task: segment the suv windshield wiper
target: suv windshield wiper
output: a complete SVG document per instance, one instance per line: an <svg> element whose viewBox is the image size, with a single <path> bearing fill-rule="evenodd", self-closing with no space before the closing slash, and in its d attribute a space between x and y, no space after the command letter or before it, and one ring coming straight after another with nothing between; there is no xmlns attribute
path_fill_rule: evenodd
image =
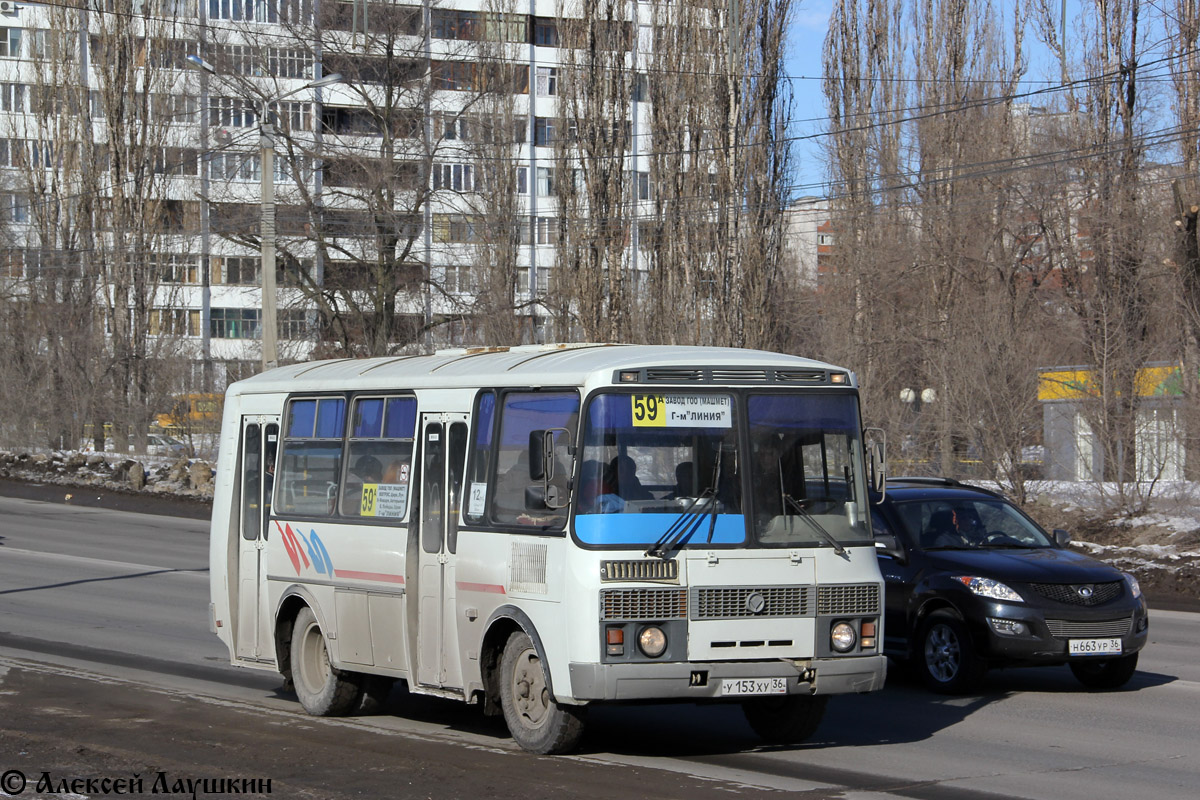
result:
<svg viewBox="0 0 1200 800"><path fill-rule="evenodd" d="M785 502L797 511L801 517L823 537L834 548L836 555L845 555L845 549L842 544L819 523L808 510L804 508L801 502L797 500L787 493L783 493L782 496Z"/></svg>
<svg viewBox="0 0 1200 800"><path fill-rule="evenodd" d="M673 522L664 534L649 548L645 552L645 556L659 558L666 560L671 552L693 535L704 519L704 512L696 510L696 506L706 499L711 503L711 509L715 515L716 499L710 488L705 490L701 494L692 500Z"/></svg>

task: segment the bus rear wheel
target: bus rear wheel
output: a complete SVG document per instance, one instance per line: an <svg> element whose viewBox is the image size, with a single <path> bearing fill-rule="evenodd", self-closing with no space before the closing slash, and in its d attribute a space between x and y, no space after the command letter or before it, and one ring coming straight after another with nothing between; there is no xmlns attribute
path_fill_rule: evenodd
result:
<svg viewBox="0 0 1200 800"><path fill-rule="evenodd" d="M805 741L815 733L823 717L828 700L828 696L798 695L754 698L742 702L743 712L752 729L764 740L773 744L795 744Z"/></svg>
<svg viewBox="0 0 1200 800"><path fill-rule="evenodd" d="M507 726L514 740L525 750L540 754L559 754L569 752L578 745L584 730L584 708L575 706L561 705L551 697L545 668L529 636L521 630L512 634L505 645L500 664L500 683L501 705Z"/></svg>
<svg viewBox="0 0 1200 800"><path fill-rule="evenodd" d="M330 663L324 637L314 614L307 606L300 610L295 620L291 645L291 668L294 688L301 704L308 713L315 716L344 716L354 710L360 699L360 686L354 675L336 670Z"/></svg>

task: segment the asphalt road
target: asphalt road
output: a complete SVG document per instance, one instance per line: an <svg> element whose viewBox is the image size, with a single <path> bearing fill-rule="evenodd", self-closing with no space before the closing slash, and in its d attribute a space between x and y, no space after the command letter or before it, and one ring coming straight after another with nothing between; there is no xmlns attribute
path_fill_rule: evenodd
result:
<svg viewBox="0 0 1200 800"><path fill-rule="evenodd" d="M225 650L207 628L207 539L203 521L0 497L0 774L14 769L28 779L21 797L64 797L64 792L36 792L44 772L79 797L105 796L99 781L140 775L147 795L160 771L173 789L178 779L240 778L271 781L272 795L291 797L702 797L770 791L805 797L1021 798L1195 797L1200 767L1200 614L1152 611L1151 643L1142 656L1139 673L1125 690L1108 693L1083 692L1066 668L993 671L980 695L941 699L895 674L881 693L835 699L815 740L799 748L761 748L735 707L655 706L595 708L582 754L558 758L532 757L514 746L501 725L469 706L394 692L384 715L344 720L307 718L272 674L230 668ZM15 786L0 782L0 796L16 795Z"/></svg>

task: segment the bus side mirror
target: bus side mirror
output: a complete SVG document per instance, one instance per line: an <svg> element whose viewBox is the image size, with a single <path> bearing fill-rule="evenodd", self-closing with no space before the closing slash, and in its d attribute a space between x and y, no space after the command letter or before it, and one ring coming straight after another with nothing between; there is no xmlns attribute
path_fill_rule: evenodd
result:
<svg viewBox="0 0 1200 800"><path fill-rule="evenodd" d="M536 485L526 487L525 494L525 508L530 511L555 510L565 507L566 503L565 494L561 488L554 484L547 486Z"/></svg>
<svg viewBox="0 0 1200 800"><path fill-rule="evenodd" d="M546 430L534 430L529 433L529 467L530 479L537 481L548 480L552 477L553 463L553 432ZM551 474L547 474L549 470Z"/></svg>
<svg viewBox="0 0 1200 800"><path fill-rule="evenodd" d="M872 490L879 494L881 503L886 495L886 481L887 477L886 464L886 432L880 428L867 428L864 432L872 435L871 440L867 442L868 477Z"/></svg>

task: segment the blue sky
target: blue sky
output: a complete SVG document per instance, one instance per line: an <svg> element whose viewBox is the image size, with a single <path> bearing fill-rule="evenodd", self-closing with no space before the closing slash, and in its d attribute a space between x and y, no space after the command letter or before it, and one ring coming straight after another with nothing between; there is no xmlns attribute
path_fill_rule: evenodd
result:
<svg viewBox="0 0 1200 800"><path fill-rule="evenodd" d="M795 97L794 120L791 136L800 137L821 131L826 111L820 83L821 69L821 55L831 9L831 0L800 0L799 6L793 10L793 19L789 34L786 74L791 76L793 93ZM793 184L797 184L796 195L823 194L821 187L812 185L821 183L826 178L823 158L815 141L800 140L796 142L794 153L794 175Z"/></svg>

